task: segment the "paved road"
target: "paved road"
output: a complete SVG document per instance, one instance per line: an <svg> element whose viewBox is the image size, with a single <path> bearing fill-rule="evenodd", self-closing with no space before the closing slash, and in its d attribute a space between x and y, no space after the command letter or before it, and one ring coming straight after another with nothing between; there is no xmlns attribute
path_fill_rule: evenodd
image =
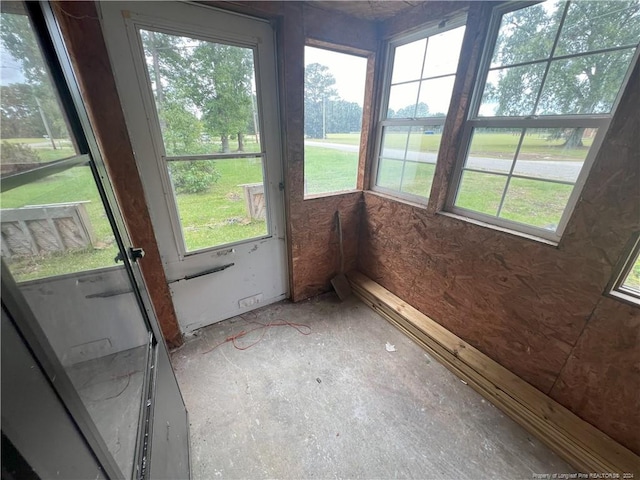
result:
<svg viewBox="0 0 640 480"><path fill-rule="evenodd" d="M527 176L575 182L582 167L582 162L577 161L529 160L518 160L514 173ZM511 160L482 157L470 157L467 162L467 167L479 170L488 170L508 173L511 166ZM359 146L309 141L305 141L305 145L333 149L348 152L359 152ZM430 153L411 151L407 153L407 160L435 164L437 155ZM402 160L404 156L404 151L399 149L385 149L384 154L385 158Z"/></svg>

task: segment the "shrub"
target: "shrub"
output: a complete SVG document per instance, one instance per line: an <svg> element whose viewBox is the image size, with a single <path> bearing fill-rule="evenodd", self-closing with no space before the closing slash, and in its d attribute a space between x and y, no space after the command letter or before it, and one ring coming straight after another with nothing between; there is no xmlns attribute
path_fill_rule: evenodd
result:
<svg viewBox="0 0 640 480"><path fill-rule="evenodd" d="M206 191L217 182L221 174L217 171L213 162L209 160L199 160L197 161L178 161L169 163L169 169L170 173L176 193L201 193Z"/></svg>
<svg viewBox="0 0 640 480"><path fill-rule="evenodd" d="M27 145L20 143L10 143L3 140L0 152L0 158L3 163L34 163L39 162L39 157L36 151Z"/></svg>

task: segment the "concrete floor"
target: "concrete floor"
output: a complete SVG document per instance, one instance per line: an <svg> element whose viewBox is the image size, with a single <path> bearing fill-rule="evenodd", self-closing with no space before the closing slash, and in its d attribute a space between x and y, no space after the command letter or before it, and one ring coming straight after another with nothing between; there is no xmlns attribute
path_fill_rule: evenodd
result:
<svg viewBox="0 0 640 480"><path fill-rule="evenodd" d="M190 417L192 479L240 478L245 479L274 478L301 479L350 478L531 479L534 473L571 472L572 468L461 381L390 324L355 298L341 304L332 293L300 304L282 302L200 330L197 336L171 355ZM256 330L237 340L236 345L240 348L262 339L248 350L237 350L226 338L257 326L254 321L265 323L282 321L302 323L311 327L307 336L288 326ZM387 343L396 347L388 352Z"/></svg>

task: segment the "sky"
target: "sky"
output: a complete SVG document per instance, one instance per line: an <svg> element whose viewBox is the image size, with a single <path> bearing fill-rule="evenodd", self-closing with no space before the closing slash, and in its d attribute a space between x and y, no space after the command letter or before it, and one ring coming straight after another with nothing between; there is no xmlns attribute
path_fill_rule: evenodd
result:
<svg viewBox="0 0 640 480"><path fill-rule="evenodd" d="M20 63L15 60L4 48L0 48L0 84L5 85L13 83L21 83L25 81L22 71Z"/></svg>
<svg viewBox="0 0 640 480"><path fill-rule="evenodd" d="M305 49L305 66L314 63L318 63L327 66L334 77L336 81L334 87L338 92L339 96L346 101L359 103L358 105L363 106L367 59L363 57L335 52L333 51L306 46Z"/></svg>

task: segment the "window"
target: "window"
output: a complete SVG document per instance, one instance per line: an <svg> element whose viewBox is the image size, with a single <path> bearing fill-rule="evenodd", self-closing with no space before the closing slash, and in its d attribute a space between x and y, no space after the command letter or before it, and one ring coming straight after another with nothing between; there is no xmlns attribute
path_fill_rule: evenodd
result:
<svg viewBox="0 0 640 480"><path fill-rule="evenodd" d="M356 189L366 74L367 59L359 56L306 46L305 51L305 74L304 127L305 140L304 151L304 196L342 192Z"/></svg>
<svg viewBox="0 0 640 480"><path fill-rule="evenodd" d="M640 304L640 233L637 233L632 240L629 247L625 250L624 260L617 269L613 280L610 285L609 292L613 296L631 303Z"/></svg>
<svg viewBox="0 0 640 480"><path fill-rule="evenodd" d="M512 4L496 11L471 109L465 132L465 147L448 207L451 211L503 227L552 240L558 240L580 192L580 187L613 115L620 94L632 65L637 57L637 48L640 35L640 5L636 2L603 2L597 1L563 2L549 1L515 10Z"/></svg>
<svg viewBox="0 0 640 480"><path fill-rule="evenodd" d="M377 159L373 189L421 203L426 203L431 187L444 124L452 93L465 26L455 26L443 32L429 31L392 41L389 46L384 97L378 135Z"/></svg>

